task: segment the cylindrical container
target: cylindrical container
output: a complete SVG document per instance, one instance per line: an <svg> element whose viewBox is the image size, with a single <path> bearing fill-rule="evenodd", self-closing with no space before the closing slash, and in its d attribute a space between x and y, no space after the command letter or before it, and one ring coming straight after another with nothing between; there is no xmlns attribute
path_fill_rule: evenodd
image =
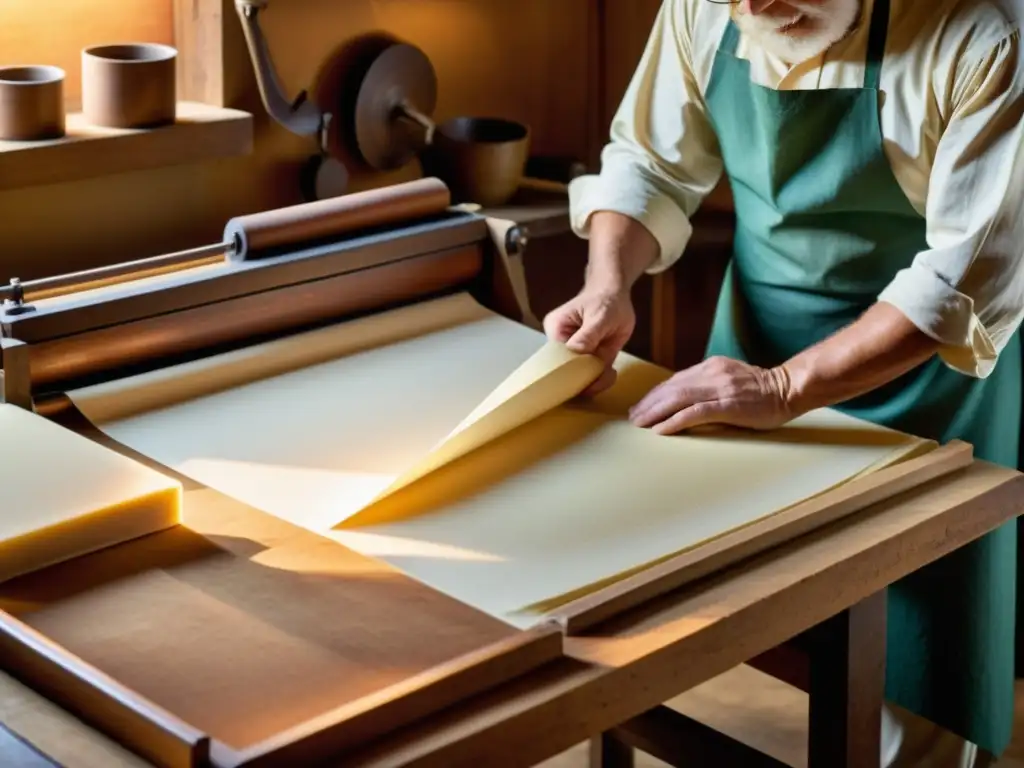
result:
<svg viewBox="0 0 1024 768"><path fill-rule="evenodd" d="M150 128L173 123L176 118L176 49L166 45L133 43L87 47L82 54L82 111L87 122L96 126L120 128Z"/></svg>
<svg viewBox="0 0 1024 768"><path fill-rule="evenodd" d="M449 187L456 202L477 203L485 207L502 205L515 194L523 177L530 147L530 133L527 126L506 119L483 117L459 117L437 126L432 145L424 154L424 170L443 179Z"/></svg>
<svg viewBox="0 0 1024 768"><path fill-rule="evenodd" d="M60 138L65 135L64 85L65 73L62 69L51 66L18 66L0 68L0 139L26 141L44 140Z"/></svg>

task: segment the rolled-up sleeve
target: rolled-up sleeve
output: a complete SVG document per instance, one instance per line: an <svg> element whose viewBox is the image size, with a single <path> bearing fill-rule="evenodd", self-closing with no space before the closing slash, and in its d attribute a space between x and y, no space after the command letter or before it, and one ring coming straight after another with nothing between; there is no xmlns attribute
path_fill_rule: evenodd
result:
<svg viewBox="0 0 1024 768"><path fill-rule="evenodd" d="M714 133L708 121L702 96L691 65L689 28L681 0L664 0L640 62L612 122L610 142L603 148L600 173L575 179L569 189L572 227L578 236L588 238L591 215L599 211L614 211L639 221L654 235L660 246L660 257L648 271L652 274L666 269L681 257L692 233L690 218L721 177L723 167Z"/></svg>
<svg viewBox="0 0 1024 768"><path fill-rule="evenodd" d="M917 255L909 267L899 272L878 298L900 309L918 328L942 344L938 354L951 368L978 378L987 377L1024 316L1024 83L1019 34L1015 31L982 59L962 68L954 85L955 104L938 144L930 178L926 209L928 250Z"/></svg>

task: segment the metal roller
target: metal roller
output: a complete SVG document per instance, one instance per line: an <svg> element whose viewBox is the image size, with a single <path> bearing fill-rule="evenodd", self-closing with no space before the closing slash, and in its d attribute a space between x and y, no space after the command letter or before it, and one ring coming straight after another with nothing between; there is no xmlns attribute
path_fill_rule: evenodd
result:
<svg viewBox="0 0 1024 768"><path fill-rule="evenodd" d="M307 243L335 237L351 232L404 223L440 214L450 205L450 194L445 184L435 177L407 183L235 218L229 221L224 231L224 243L230 245L229 258L238 261L250 260L277 253L298 243Z"/></svg>
<svg viewBox="0 0 1024 768"><path fill-rule="evenodd" d="M340 237L355 232L405 223L441 214L451 205L451 198L447 186L437 178L426 178L400 184L233 218L227 223L221 242L169 254L58 276L23 282L13 277L8 285L0 288L4 314L15 315L33 310L25 301L26 294L59 293L80 286L148 272L165 270L223 255L230 261L249 261L276 254L308 244Z"/></svg>

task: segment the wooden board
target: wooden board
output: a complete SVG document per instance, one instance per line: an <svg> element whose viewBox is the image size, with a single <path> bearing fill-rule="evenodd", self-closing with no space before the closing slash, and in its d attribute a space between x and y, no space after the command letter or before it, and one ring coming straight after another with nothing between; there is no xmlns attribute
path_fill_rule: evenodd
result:
<svg viewBox="0 0 1024 768"><path fill-rule="evenodd" d="M206 489L186 491L184 526L23 577L0 586L0 662L13 674L158 765L190 766L202 761L208 748L229 756L247 750L271 757L297 747L312 760L325 733L331 745L351 746L535 668L561 655L562 634L554 625L523 633L423 586L384 565Z"/></svg>
<svg viewBox="0 0 1024 768"><path fill-rule="evenodd" d="M0 457L0 495L3 512L0 516L0 582L110 546L168 529L180 523L182 488L180 482L58 425L28 409L0 402L0 433L4 448Z"/></svg>

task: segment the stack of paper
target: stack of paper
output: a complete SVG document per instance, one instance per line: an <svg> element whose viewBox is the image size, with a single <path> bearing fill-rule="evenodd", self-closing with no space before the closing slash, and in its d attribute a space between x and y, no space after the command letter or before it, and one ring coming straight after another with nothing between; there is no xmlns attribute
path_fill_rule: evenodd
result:
<svg viewBox="0 0 1024 768"><path fill-rule="evenodd" d="M929 448L932 444L824 409L772 433L734 431L666 437L630 425L627 409L671 372L622 354L616 387L589 401L576 398L601 372L601 363L546 341L542 334L489 312L463 294L71 394L80 410L111 437L181 473L233 497L388 562L445 593L513 623L530 623L540 611L648 564L761 519L862 474Z"/></svg>

